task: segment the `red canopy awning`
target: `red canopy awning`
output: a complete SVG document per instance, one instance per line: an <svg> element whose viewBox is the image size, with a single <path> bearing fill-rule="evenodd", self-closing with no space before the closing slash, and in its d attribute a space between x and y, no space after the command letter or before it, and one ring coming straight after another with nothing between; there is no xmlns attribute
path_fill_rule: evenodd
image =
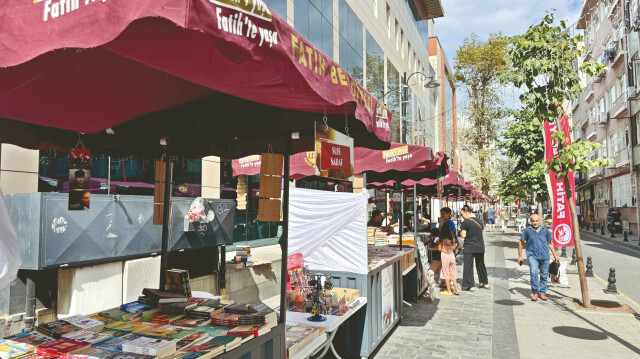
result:
<svg viewBox="0 0 640 359"><path fill-rule="evenodd" d="M308 151L306 152L298 153L290 156L290 179L299 179L315 175L315 152ZM254 155L232 160L232 169L234 177L241 175L256 175L260 173L260 168L262 159L261 155Z"/></svg>
<svg viewBox="0 0 640 359"><path fill-rule="evenodd" d="M391 116L386 107L354 80L330 58L318 50L283 20L260 2L237 2L229 0L114 0L90 2L69 0L65 2L8 0L0 10L0 116L0 141L37 148L67 145L78 138L63 131L46 131L49 127L84 134L98 146L157 143L158 137L167 136L184 146L195 146L221 132L237 144L246 143L246 149L231 149L230 141L216 148L202 147L204 153L257 153L250 145L256 138L275 137L283 133L311 130L313 121L322 120L322 115L306 116L298 112L286 113L272 108L317 113L339 114L329 117L329 124L341 130L347 113L351 135L375 147L390 139ZM115 130L115 136L91 138L90 134L102 133L107 127ZM379 142L366 137L366 132L374 133ZM180 104L180 111L162 112ZM125 125L134 120L142 121L143 125ZM218 131L207 122L225 126ZM222 93L248 102L234 101ZM14 132L10 137L4 130L9 128Z"/></svg>
<svg viewBox="0 0 640 359"><path fill-rule="evenodd" d="M356 147L354 151L355 161L354 169L356 173L367 173L367 183L385 183L390 181L421 180L425 178L433 179L444 176L449 171L447 155L443 152L434 153L429 147L396 143L392 143L390 150L375 150Z"/></svg>

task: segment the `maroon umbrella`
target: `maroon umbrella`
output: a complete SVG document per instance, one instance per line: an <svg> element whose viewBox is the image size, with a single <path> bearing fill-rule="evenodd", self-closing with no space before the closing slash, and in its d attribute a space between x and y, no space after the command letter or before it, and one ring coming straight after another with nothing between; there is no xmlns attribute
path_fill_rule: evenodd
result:
<svg viewBox="0 0 640 359"><path fill-rule="evenodd" d="M196 0L148 0L70 1L66 2L7 0L1 9L0 40L0 141L35 148L75 146L80 132L87 147L140 153L164 150L158 142L161 137L170 137L169 145L193 154L199 153L235 156L263 151L270 140L293 131L301 131L301 135L310 137L314 121L321 120L326 107L329 125L343 129L347 112L349 131L360 145L385 148L382 142L390 139L390 112L330 58L320 52L283 20L260 2L250 2L261 6L247 8L244 3ZM294 147L309 149L310 141L295 141ZM115 135L107 135L104 130L114 129Z"/></svg>
<svg viewBox="0 0 640 359"><path fill-rule="evenodd" d="M309 151L295 154L290 156L290 178L295 179L299 179L315 175L315 152ZM262 159L261 155L252 155L242 158L233 160L232 163L233 176L235 177L241 175L256 175L260 173L260 168Z"/></svg>

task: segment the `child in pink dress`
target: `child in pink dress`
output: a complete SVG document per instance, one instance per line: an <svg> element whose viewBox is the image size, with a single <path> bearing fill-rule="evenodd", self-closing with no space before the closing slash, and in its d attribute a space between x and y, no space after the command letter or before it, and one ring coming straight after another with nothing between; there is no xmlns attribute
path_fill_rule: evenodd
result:
<svg viewBox="0 0 640 359"><path fill-rule="evenodd" d="M459 295L457 280L457 270L455 256L455 242L449 226L446 225L441 228L439 245L441 252L441 260L442 266L440 272L440 277L445 280L446 286L446 291L442 291L440 295L451 296L451 281L453 283L455 290L452 294Z"/></svg>

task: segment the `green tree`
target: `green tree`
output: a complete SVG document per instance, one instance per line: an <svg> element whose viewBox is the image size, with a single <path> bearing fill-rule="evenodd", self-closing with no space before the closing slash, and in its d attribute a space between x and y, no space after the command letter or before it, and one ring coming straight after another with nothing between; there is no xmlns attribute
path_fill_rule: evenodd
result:
<svg viewBox="0 0 640 359"><path fill-rule="evenodd" d="M540 163L544 161L544 141L542 131L531 131L532 123L535 117L530 107L524 105L521 109L511 110L514 120L510 122L498 145L504 155L510 159L508 169L504 174L498 189L501 198L510 201L529 198L531 191L535 192L537 202L545 202L549 197L544 175L537 169Z"/></svg>
<svg viewBox="0 0 640 359"><path fill-rule="evenodd" d="M564 20L555 26L553 12L548 12L539 24L531 26L524 34L512 37L509 42L508 58L512 70L502 75L503 81L526 90L520 98L534 114L529 128L533 131L540 132L543 121L555 123L560 127L559 119L564 115L561 104L576 98L582 90L579 81L579 72L573 65L574 60L581 57L583 51L582 36L571 36ZM589 168L607 165L609 161L604 159L592 160L585 159L589 153L598 148L599 144L580 141L569 144L561 130L552 134L552 140L558 147L558 154L544 166L537 165L540 174L549 169L556 173L558 179L564 179L565 188L570 188L567 174L571 171L587 172ZM591 307L583 261L579 229L573 196L567 196L572 218L578 269L579 274L584 307ZM595 62L586 62L580 66L580 70L592 76L605 67Z"/></svg>
<svg viewBox="0 0 640 359"><path fill-rule="evenodd" d="M476 179L476 187L487 196L496 177L488 168L488 161L496 156L496 142L499 130L498 119L502 118L504 113L501 99L498 92L500 84L497 75L507 70L506 50L508 38L500 34L491 34L486 42L481 40L474 33L470 38L466 39L456 52L454 59L455 79L459 88L464 89L469 99L469 103L465 107L469 114L470 125L460 132L460 140L463 149L475 154L477 162L471 171Z"/></svg>

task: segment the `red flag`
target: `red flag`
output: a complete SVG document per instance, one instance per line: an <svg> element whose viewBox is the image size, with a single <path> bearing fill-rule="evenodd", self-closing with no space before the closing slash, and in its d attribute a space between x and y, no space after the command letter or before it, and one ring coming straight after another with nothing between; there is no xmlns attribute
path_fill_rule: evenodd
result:
<svg viewBox="0 0 640 359"><path fill-rule="evenodd" d="M575 197L575 181L573 172L568 172L568 181L570 185L570 191L566 190L564 179L557 179L555 173L549 170L549 178L553 203L553 228L552 232L553 242L555 247L563 247L574 246L573 226L571 213L569 208L568 195ZM552 140L552 134L559 130L557 124L544 121L544 128L545 150L545 160L548 162L553 158L558 156L558 147ZM561 128L565 136L565 145L571 144L569 122L567 117L563 116L559 121Z"/></svg>

